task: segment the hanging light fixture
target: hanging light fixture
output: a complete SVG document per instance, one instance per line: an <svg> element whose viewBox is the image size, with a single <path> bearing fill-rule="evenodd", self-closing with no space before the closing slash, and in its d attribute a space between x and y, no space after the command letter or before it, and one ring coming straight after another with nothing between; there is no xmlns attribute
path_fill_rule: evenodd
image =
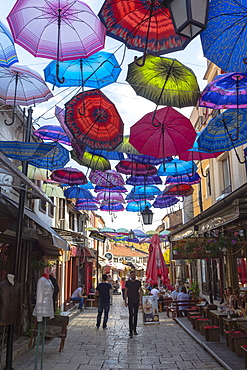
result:
<svg viewBox="0 0 247 370"><path fill-rule="evenodd" d="M211 0L164 0L161 5L169 8L173 23L176 34L193 39L202 31L207 27L208 10L209 2Z"/></svg>
<svg viewBox="0 0 247 370"><path fill-rule="evenodd" d="M132 229L130 229L128 236L129 239L134 239L135 237L135 235Z"/></svg>
<svg viewBox="0 0 247 370"><path fill-rule="evenodd" d="M147 207L149 206L145 206L144 210L141 213L143 220L143 222L145 225L152 224L153 218L153 212Z"/></svg>

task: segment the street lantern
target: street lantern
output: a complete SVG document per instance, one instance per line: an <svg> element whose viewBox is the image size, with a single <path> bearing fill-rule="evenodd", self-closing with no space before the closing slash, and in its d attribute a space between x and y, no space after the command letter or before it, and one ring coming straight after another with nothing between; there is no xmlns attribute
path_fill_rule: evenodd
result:
<svg viewBox="0 0 247 370"><path fill-rule="evenodd" d="M208 12L209 0L163 0L162 5L169 8L173 23L176 34L192 39L196 37L200 32L206 29L207 24Z"/></svg>
<svg viewBox="0 0 247 370"><path fill-rule="evenodd" d="M143 220L143 222L145 225L152 224L153 218L153 212L147 207L149 206L145 206L144 210L141 213Z"/></svg>
<svg viewBox="0 0 247 370"><path fill-rule="evenodd" d="M134 239L135 237L135 235L132 229L130 229L128 236L129 239Z"/></svg>

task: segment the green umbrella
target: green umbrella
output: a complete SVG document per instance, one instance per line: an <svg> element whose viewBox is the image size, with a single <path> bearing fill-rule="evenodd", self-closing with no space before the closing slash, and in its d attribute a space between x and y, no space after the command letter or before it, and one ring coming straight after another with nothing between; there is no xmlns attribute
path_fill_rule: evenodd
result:
<svg viewBox="0 0 247 370"><path fill-rule="evenodd" d="M73 159L79 164L86 167L90 168L94 170L98 170L103 171L112 169L109 161L103 157L87 152L84 152L82 159L78 159L73 149L71 152L70 150L71 158Z"/></svg>
<svg viewBox="0 0 247 370"><path fill-rule="evenodd" d="M55 197L64 199L65 197L62 189L58 186L54 184L43 184L42 186L42 190L50 197Z"/></svg>
<svg viewBox="0 0 247 370"><path fill-rule="evenodd" d="M163 105L183 108L181 107L195 106L200 95L200 91L195 74L192 70L175 59L156 57L147 54L146 58L145 65L141 67L134 62L129 64L127 77L126 80L132 87L135 91L137 95L141 96L153 102L158 105ZM141 62L143 58L139 58Z"/></svg>
<svg viewBox="0 0 247 370"><path fill-rule="evenodd" d="M138 155L140 154L129 142L129 136L124 136L123 139L122 143L121 143L114 149L115 151L125 153Z"/></svg>

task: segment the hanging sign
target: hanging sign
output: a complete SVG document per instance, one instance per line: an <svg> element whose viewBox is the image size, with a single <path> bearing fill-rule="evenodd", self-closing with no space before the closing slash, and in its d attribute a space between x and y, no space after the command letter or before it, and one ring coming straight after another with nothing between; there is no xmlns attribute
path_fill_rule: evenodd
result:
<svg viewBox="0 0 247 370"><path fill-rule="evenodd" d="M91 231L89 237L94 239L98 241L100 241L104 243L106 239L107 238L103 235L97 232L93 231Z"/></svg>

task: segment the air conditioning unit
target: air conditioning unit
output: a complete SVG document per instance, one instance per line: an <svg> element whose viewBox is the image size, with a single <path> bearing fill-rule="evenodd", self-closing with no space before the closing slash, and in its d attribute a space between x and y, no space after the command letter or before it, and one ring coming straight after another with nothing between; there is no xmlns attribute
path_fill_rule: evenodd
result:
<svg viewBox="0 0 247 370"><path fill-rule="evenodd" d="M59 222L59 228L65 230L69 229L68 228L68 221L65 219L60 219Z"/></svg>

